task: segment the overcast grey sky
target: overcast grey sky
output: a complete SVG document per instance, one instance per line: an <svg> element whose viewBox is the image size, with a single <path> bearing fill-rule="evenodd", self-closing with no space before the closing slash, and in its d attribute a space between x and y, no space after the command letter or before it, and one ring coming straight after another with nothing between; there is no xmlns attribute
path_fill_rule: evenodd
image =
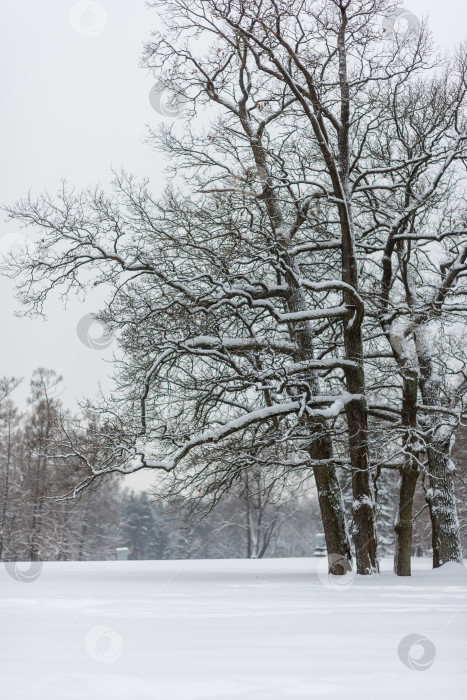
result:
<svg viewBox="0 0 467 700"><path fill-rule="evenodd" d="M94 16L84 8L98 3L76 3L65 0L2 0L1 44L3 72L0 110L3 170L1 188L1 202L12 202L30 189L38 194L45 187L53 191L64 177L79 188L109 179L111 165L151 176L153 180L162 179L157 155L143 145L145 123L159 119L149 103L148 94L153 82L138 66L142 42L157 25L157 16L139 0L115 0L99 2L103 14ZM64 402L72 404L77 395L94 393L97 382L109 373L104 361L112 357L112 346L103 351L89 348L77 339L76 326L81 317L98 309L100 300L98 291L84 303L71 301L66 311L58 301L48 304L48 321L13 318L17 304L13 298L11 281L1 278L2 328L6 341L1 344L0 374L29 377L35 366L46 366L60 371L65 381ZM2 222L0 246L3 250L21 239L16 226ZM18 391L18 397L25 395L26 386ZM79 12L69 14L74 5ZM88 25L95 19L95 27Z"/></svg>
<svg viewBox="0 0 467 700"><path fill-rule="evenodd" d="M2 165L0 202L11 203L30 189L37 194L45 188L53 191L63 177L78 187L109 181L111 166L149 176L155 189L161 186L163 175L159 157L143 143L147 123L155 124L169 117L159 116L151 107L148 96L154 80L138 67L143 42L158 25L158 16L140 0L80 0L0 0L2 15L0 26L0 50L2 54L2 85L0 101L0 130ZM13 314L18 305L14 299L12 282L0 276L1 320L3 341L0 345L0 374L25 377L24 386L16 390L17 401L24 400L31 371L38 366L53 368L63 375L65 388L61 399L72 408L78 396L93 396L100 380L105 387L110 368L104 361L112 358L112 344L103 350L86 347L78 338L76 328L80 318L99 309L101 292L96 291L83 303L71 301L66 310L57 300L47 305L48 320L17 318ZM402 6L419 17L428 15L435 40L446 48L465 39L467 24L467 3L463 0L407 0ZM0 222L0 250L4 250L22 240L17 226Z"/></svg>

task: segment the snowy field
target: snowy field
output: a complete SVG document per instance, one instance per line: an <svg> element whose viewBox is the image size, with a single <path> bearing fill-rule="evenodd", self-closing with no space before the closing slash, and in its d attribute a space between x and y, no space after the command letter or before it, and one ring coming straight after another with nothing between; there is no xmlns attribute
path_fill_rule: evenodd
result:
<svg viewBox="0 0 467 700"><path fill-rule="evenodd" d="M433 573L428 560L414 560L415 574L410 580L394 577L389 560L383 562L384 573L376 577L351 577L338 586L324 572L325 559L269 559L265 560L209 560L122 562L51 562L28 572L27 565L0 565L1 617L1 697L7 700L169 700L250 699L254 700L331 699L467 699L467 571L460 565L449 565Z"/></svg>

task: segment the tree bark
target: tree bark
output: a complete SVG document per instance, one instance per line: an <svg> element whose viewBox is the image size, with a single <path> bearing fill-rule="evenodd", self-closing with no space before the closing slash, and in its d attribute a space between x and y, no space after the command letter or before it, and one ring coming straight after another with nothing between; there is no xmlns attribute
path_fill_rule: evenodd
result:
<svg viewBox="0 0 467 700"><path fill-rule="evenodd" d="M368 433L368 410L365 396L366 390L363 363L364 353L362 331L363 309L355 305L356 296L347 291L344 295L345 303L356 308L353 317L344 323L344 341L346 358L355 362L357 367L350 367L345 370L348 393L359 394L363 397L358 401L347 402L345 409L348 427L349 456L352 468L353 513L354 518L353 537L356 552L357 572L364 575L378 571L376 526L374 511L374 501L370 483ZM342 232L342 279L358 293L358 277L350 202L345 207L339 206Z"/></svg>
<svg viewBox="0 0 467 700"><path fill-rule="evenodd" d="M413 524L413 503L416 485L420 471L414 450L414 440L416 443L417 413L418 374L414 369L405 367L402 370L403 383L402 422L406 429L403 439L405 458L405 463L401 471L395 525L395 541L394 572L400 576L411 576L411 559Z"/></svg>
<svg viewBox="0 0 467 700"><path fill-rule="evenodd" d="M437 568L450 561L462 563L462 552L459 523L457 515L456 501L454 493L453 470L454 466L451 459L451 435L438 437L435 433L428 448L429 488L426 499L429 507L432 530L433 568ZM444 433L441 426L440 433Z"/></svg>
<svg viewBox="0 0 467 700"><path fill-rule="evenodd" d="M429 478L429 487L426 498L429 508L432 530L433 568L437 568L448 561L462 562L462 552L460 530L457 512L453 478L454 466L451 459L452 437L452 427L441 413L428 413L427 424L429 428L427 442L427 455ZM435 371L431 357L426 349L425 328L416 332L420 369L420 388L425 406L439 406L441 401L440 390L440 380Z"/></svg>
<svg viewBox="0 0 467 700"><path fill-rule="evenodd" d="M315 465L313 468L328 556L329 574L342 575L351 569L351 555L350 544L341 489L335 467L326 465ZM311 445L310 454L313 460L327 460L332 459L332 442L330 436L326 435L318 437ZM325 432L324 420L321 426L315 425L314 432Z"/></svg>
<svg viewBox="0 0 467 700"><path fill-rule="evenodd" d="M397 510L395 524L395 533L396 537L395 541L394 572L400 576L411 576L411 557L413 526L413 504L415 489L419 474L419 470L415 468L402 468L401 473L398 497Z"/></svg>

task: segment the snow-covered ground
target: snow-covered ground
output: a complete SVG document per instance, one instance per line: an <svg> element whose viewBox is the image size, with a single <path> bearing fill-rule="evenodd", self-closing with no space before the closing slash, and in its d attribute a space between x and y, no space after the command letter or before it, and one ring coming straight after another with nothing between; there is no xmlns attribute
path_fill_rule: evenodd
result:
<svg viewBox="0 0 467 700"><path fill-rule="evenodd" d="M351 577L337 585L324 573L325 559L270 559L262 560L212 560L120 562L50 562L28 572L28 565L0 565L1 625L0 660L0 693L5 700L119 700L302 699L417 700L467 698L467 570L457 564L432 572L428 560L414 560L415 573L411 579L394 577L389 560L383 562L383 574L372 577Z"/></svg>

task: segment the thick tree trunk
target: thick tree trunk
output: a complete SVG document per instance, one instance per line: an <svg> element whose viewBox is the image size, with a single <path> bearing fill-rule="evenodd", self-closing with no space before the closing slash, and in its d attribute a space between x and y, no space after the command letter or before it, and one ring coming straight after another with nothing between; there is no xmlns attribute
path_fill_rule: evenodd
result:
<svg viewBox="0 0 467 700"><path fill-rule="evenodd" d="M351 551L340 487L335 469L328 469L330 467L314 466L314 476L317 489L323 527L328 555L329 573L337 575L342 575L351 569Z"/></svg>
<svg viewBox="0 0 467 700"><path fill-rule="evenodd" d="M312 429L316 437L310 447L310 455L313 460L327 460L326 464L313 466L313 468L328 556L329 573L336 575L342 575L351 569L351 555L350 544L341 489L337 475L336 468L329 463L333 455L331 436L325 434L325 424L324 419L319 425L317 421Z"/></svg>
<svg viewBox="0 0 467 700"><path fill-rule="evenodd" d="M351 394L359 394L363 398L347 403L345 408L348 428L349 455L352 468L353 511L354 523L352 533L356 551L357 573L366 575L378 571L376 527L373 496L370 483L368 432L368 410L365 396L366 390L363 363L364 352L361 326L363 319L363 305L357 306L358 288L357 264L354 247L350 206L340 208L340 214L342 229L342 280L355 290L355 294L346 291L344 295L345 303L355 309L352 318L344 323L344 341L346 358L354 362L356 366L347 368L345 372L347 389Z"/></svg>
<svg viewBox="0 0 467 700"><path fill-rule="evenodd" d="M363 309L355 307L355 296L346 291L344 300L349 306L354 304L355 311L352 318L344 324L344 337L346 358L355 362L355 366L345 370L347 389L351 394L359 394L363 397L357 401L348 402L345 407L348 429L349 453L352 469L353 513L354 518L353 537L356 552L357 572L364 575L378 571L376 526L374 508L374 501L370 483L368 435L368 414L364 371L362 362L364 354L361 326L363 318ZM356 261L351 230L346 228L350 223L350 208L348 207L341 215L343 233L342 242L343 280L358 293L358 281L356 267Z"/></svg>
<svg viewBox="0 0 467 700"><path fill-rule="evenodd" d="M403 440L405 459L405 465L401 471L395 525L395 541L394 572L400 576L411 576L411 559L413 524L413 503L416 485L419 474L419 469L414 450L414 440L416 443L418 378L418 374L413 368L403 367L402 371L403 381L403 398L401 420L406 429Z"/></svg>
<svg viewBox="0 0 467 700"><path fill-rule="evenodd" d="M409 469L405 468L401 470L396 517L395 522L395 533L396 537L395 541L394 572L400 576L411 576L411 557L413 526L413 504L415 489L419 474L419 470L415 468Z"/></svg>
<svg viewBox="0 0 467 700"><path fill-rule="evenodd" d="M462 552L459 523L457 515L456 502L454 493L453 472L454 467L450 455L450 434L444 437L444 439L436 436L432 439L428 448L429 488L427 495L427 502L429 507L432 529L433 569L438 567L449 561L462 562Z"/></svg>
<svg viewBox="0 0 467 700"><path fill-rule="evenodd" d="M460 530L457 514L453 477L454 466L451 460L452 434L453 430L444 414L435 412L428 414L427 422L429 429L427 452L429 479L429 487L427 498L432 526L433 567L436 568L449 561L462 562L462 552ZM421 375L420 380L420 388L424 405L431 406L440 406L440 380L434 369L432 359L427 350L425 329L419 329L417 342Z"/></svg>
<svg viewBox="0 0 467 700"><path fill-rule="evenodd" d="M367 444L367 421L366 408L364 401L347 404L346 410L349 434L349 453L352 466L353 515L354 523L352 534L355 546L357 567L357 573L366 575L378 570L377 555L377 544L373 497L370 484ZM353 393L352 388L348 390Z"/></svg>

